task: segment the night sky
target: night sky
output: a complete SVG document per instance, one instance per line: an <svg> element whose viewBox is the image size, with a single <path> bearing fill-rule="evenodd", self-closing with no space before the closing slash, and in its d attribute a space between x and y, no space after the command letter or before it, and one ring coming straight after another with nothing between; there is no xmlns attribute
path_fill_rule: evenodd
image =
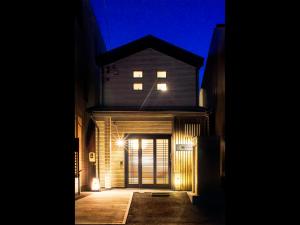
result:
<svg viewBox="0 0 300 225"><path fill-rule="evenodd" d="M110 50L149 34L153 35L205 58L205 64L213 31L216 24L225 23L225 0L90 0L102 34L106 45L107 50ZM200 82L201 82L205 66L200 69Z"/></svg>

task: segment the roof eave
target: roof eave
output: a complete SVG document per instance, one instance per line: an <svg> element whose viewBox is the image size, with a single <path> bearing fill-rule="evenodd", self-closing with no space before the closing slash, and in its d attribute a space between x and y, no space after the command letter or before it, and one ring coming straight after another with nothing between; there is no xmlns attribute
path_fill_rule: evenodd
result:
<svg viewBox="0 0 300 225"><path fill-rule="evenodd" d="M145 49L150 48L154 49L172 57L176 58L179 60L198 68L202 67L204 62L204 58L186 50L160 39L150 35L144 37L129 43L116 48L109 51L97 57L96 61L98 65L106 65L128 56Z"/></svg>

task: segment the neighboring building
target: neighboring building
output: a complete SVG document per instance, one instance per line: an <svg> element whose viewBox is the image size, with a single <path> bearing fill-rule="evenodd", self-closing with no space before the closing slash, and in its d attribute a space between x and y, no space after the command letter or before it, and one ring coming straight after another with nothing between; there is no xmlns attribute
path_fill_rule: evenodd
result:
<svg viewBox="0 0 300 225"><path fill-rule="evenodd" d="M212 38L208 56L205 70L200 93L200 105L208 109L210 113L210 118L209 135L218 137L219 141L220 161L220 175L225 178L225 25L221 24L216 26L214 30Z"/></svg>
<svg viewBox="0 0 300 225"><path fill-rule="evenodd" d="M77 0L74 30L75 46L74 45L75 67L74 69L75 75L75 138L77 138L77 147L74 149L79 151L75 155L75 193L79 193L81 191L89 190L90 186L91 178L95 176L95 172L94 165L88 162L88 153L95 148L95 126L90 117L86 111L87 108L99 103L100 83L100 70L96 63L96 57L105 51L105 46L89 1L87 0ZM78 180L78 176L80 173L80 180Z"/></svg>
<svg viewBox="0 0 300 225"><path fill-rule="evenodd" d="M203 58L150 35L102 54L98 59L98 63L102 68L100 104L88 109L97 125L96 132L96 176L100 181L100 188L125 187L137 187L170 188L174 190L193 190L198 181L196 178L197 168L194 152L195 146L195 136L202 137L208 136L208 114L205 109L199 106L199 94L198 82L199 70L203 64Z"/></svg>

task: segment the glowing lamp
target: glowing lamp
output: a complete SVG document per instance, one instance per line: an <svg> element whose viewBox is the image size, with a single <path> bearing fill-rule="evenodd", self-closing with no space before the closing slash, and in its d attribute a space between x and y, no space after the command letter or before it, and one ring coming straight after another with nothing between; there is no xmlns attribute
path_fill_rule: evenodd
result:
<svg viewBox="0 0 300 225"><path fill-rule="evenodd" d="M126 142L122 139L118 139L116 142L116 145L120 147L123 147L125 143Z"/></svg>
<svg viewBox="0 0 300 225"><path fill-rule="evenodd" d="M177 174L175 177L175 185L178 186L180 185L180 176Z"/></svg>
<svg viewBox="0 0 300 225"><path fill-rule="evenodd" d="M99 191L100 187L100 183L98 178L93 178L92 183L92 188L91 186L92 191Z"/></svg>

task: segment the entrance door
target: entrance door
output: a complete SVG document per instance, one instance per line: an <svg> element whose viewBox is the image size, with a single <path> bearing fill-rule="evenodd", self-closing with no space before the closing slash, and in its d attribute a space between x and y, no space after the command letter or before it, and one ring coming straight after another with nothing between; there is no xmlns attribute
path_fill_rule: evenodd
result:
<svg viewBox="0 0 300 225"><path fill-rule="evenodd" d="M127 140L127 144L125 154L126 164L125 175L126 185L127 187L162 188L170 188L170 135L130 135Z"/></svg>

